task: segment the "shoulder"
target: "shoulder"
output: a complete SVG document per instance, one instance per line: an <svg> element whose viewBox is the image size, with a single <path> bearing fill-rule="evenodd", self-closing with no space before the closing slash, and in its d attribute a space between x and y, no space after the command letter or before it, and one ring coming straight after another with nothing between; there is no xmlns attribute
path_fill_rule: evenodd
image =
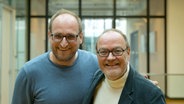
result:
<svg viewBox="0 0 184 104"><path fill-rule="evenodd" d="M105 76L101 70L102 69L97 69L95 73L94 74L93 78L96 83L97 80L97 82L103 79Z"/></svg>
<svg viewBox="0 0 184 104"><path fill-rule="evenodd" d="M32 66L34 63L34 66L45 62L49 60L49 53L51 52L48 52L44 53L28 61L23 65L26 66Z"/></svg>
<svg viewBox="0 0 184 104"><path fill-rule="evenodd" d="M133 79L135 84L133 85L145 87L150 89L156 87L156 86L147 79L136 70L132 68L131 69L130 71L133 73Z"/></svg>
<svg viewBox="0 0 184 104"><path fill-rule="evenodd" d="M95 72L94 77L101 76L103 75L103 72L99 69Z"/></svg>
<svg viewBox="0 0 184 104"><path fill-rule="evenodd" d="M78 49L79 54L91 56L95 57L97 56L93 53L89 51Z"/></svg>
<svg viewBox="0 0 184 104"><path fill-rule="evenodd" d="M135 73L133 75L133 79L131 80L134 80L134 84L133 84L135 88L141 88L139 91L147 93L149 92L149 94L153 93L158 94L162 94L162 92L160 88L159 88L147 79L134 69L132 68L131 67L131 72ZM145 90L142 90L143 89Z"/></svg>
<svg viewBox="0 0 184 104"><path fill-rule="evenodd" d="M42 68L41 67L48 65L49 59L49 55L48 57L49 53L49 52L42 54L28 61L24 64L20 70L21 72L26 74L34 71L39 71L37 70Z"/></svg>
<svg viewBox="0 0 184 104"><path fill-rule="evenodd" d="M85 50L81 50L79 49L78 51L79 57L86 60L86 61L89 60L90 61L95 60L96 63L97 61L97 56L93 53Z"/></svg>
<svg viewBox="0 0 184 104"><path fill-rule="evenodd" d="M46 61L46 59L50 58L49 57L49 53L51 52L47 52L45 53L44 53L32 59L25 63L25 65L36 64L36 63Z"/></svg>
<svg viewBox="0 0 184 104"><path fill-rule="evenodd" d="M162 92L160 88L159 88L148 80L149 79L144 78L141 74L132 68L131 67L129 74L131 76L127 76L130 78L126 81L128 81L128 86L125 88L130 89L133 91L134 91L133 97L134 96L136 98L138 98L137 101L154 102L155 101L162 102L164 98L163 92ZM131 86L132 84L132 88Z"/></svg>

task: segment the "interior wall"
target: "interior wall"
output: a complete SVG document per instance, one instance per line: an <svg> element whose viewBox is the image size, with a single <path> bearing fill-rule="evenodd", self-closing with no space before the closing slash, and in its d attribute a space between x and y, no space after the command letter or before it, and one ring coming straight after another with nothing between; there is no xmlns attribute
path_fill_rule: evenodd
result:
<svg viewBox="0 0 184 104"><path fill-rule="evenodd" d="M167 72L170 74L180 74L180 75L168 75L168 79L167 88L168 97L177 98L184 98L184 92L183 94L184 88L184 84L183 82L184 76L181 75L182 74L184 74L184 35L184 25L183 27L184 21L184 14L183 10L184 8L183 3L184 5L184 0L167 0L167 39Z"/></svg>
<svg viewBox="0 0 184 104"><path fill-rule="evenodd" d="M0 10L2 14L1 22L3 26L1 26L2 30L0 34L1 34L1 47L2 49L0 53L1 58L0 75L1 73L0 78L0 104L10 104L12 92L13 92L13 87L15 79L16 72L15 74L16 62L15 63L16 58L16 48L15 43L16 39L15 32L15 10L3 4L0 4Z"/></svg>

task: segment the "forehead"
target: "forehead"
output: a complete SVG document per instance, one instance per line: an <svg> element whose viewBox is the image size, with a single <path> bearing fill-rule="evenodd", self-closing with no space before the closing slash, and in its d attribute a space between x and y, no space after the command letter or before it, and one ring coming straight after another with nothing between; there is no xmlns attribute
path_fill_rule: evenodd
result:
<svg viewBox="0 0 184 104"><path fill-rule="evenodd" d="M105 32L107 33L102 34L97 43L97 47L98 49L101 48L105 48L110 49L114 48L119 47L123 48L126 47L126 43L123 37L120 33L113 31L108 31L110 32Z"/></svg>
<svg viewBox="0 0 184 104"><path fill-rule="evenodd" d="M123 37L120 33L114 31L110 31L108 32L107 32L101 35L101 37L99 39L99 44L108 44L111 43L109 44L117 43L121 43L119 44L125 43L125 41Z"/></svg>
<svg viewBox="0 0 184 104"><path fill-rule="evenodd" d="M53 21L53 22L56 21L54 22L63 21L68 21L77 22L76 18L72 15L71 14L63 13L65 14L61 14L56 17Z"/></svg>
<svg viewBox="0 0 184 104"><path fill-rule="evenodd" d="M57 31L60 30L58 31L63 30L64 32L64 30L68 31L75 30L73 31L79 30L78 23L75 17L69 14L62 14L58 16L54 19L54 20L52 24L52 29L53 31Z"/></svg>

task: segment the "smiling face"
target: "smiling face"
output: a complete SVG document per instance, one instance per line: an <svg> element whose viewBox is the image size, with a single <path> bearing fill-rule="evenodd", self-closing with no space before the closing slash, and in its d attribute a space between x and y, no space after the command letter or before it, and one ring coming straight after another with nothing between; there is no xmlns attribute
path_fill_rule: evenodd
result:
<svg viewBox="0 0 184 104"><path fill-rule="evenodd" d="M110 52L108 56L106 57L102 57L98 55L97 54L99 65L102 71L106 76L109 80L114 80L118 79L122 77L126 71L127 65L130 58L130 51L129 47L127 47L126 43L122 35L119 33L115 31L107 31L109 32L105 32L103 35L102 34L97 42L97 52L100 49L109 49L107 50L111 51L116 48L121 48L125 50L121 56L112 56L114 55Z"/></svg>
<svg viewBox="0 0 184 104"><path fill-rule="evenodd" d="M80 33L79 28L78 21L77 23L76 17L75 19L72 15L66 14L62 14L55 18L55 19L52 24L52 33L49 33L49 38L51 45L52 50L51 59L53 62L62 65L70 65L75 59L76 51L77 51L79 47L82 42L82 33ZM65 37L61 40L63 41L57 42L53 40L53 36L50 35L52 34L59 34L63 36L71 35L78 35L80 36L76 37L76 41L69 42L65 39L67 38Z"/></svg>

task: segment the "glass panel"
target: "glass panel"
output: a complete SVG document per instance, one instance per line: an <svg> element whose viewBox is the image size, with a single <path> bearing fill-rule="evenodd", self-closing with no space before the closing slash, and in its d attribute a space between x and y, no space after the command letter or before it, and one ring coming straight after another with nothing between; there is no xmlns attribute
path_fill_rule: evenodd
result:
<svg viewBox="0 0 184 104"><path fill-rule="evenodd" d="M150 15L164 15L164 10L165 4L164 0L150 0Z"/></svg>
<svg viewBox="0 0 184 104"><path fill-rule="evenodd" d="M46 13L45 14L46 9L45 11L46 5L45 1L47 0L30 0L31 4L31 15L45 15Z"/></svg>
<svg viewBox="0 0 184 104"><path fill-rule="evenodd" d="M149 48L150 58L150 73L157 74L161 74L165 73L165 34L164 29L165 31L164 23L164 19L150 19L150 25L149 40L149 44L150 50ZM154 81L155 80L159 81L159 85L163 91L164 89L165 91L165 78L163 77L154 77Z"/></svg>
<svg viewBox="0 0 184 104"><path fill-rule="evenodd" d="M116 28L121 30L125 34L126 34L131 47L131 56L130 61L131 65L134 65L132 66L141 72L144 73L148 72L147 71L147 60L146 43L147 42L146 39L147 35L146 34L146 20L145 18L135 19L131 19L121 18L116 20Z"/></svg>
<svg viewBox="0 0 184 104"><path fill-rule="evenodd" d="M84 27L85 27L83 31L84 33L84 49L95 53L96 52L95 48L96 42L97 37L106 29L112 28L112 19L108 18L110 19L85 19L82 21L84 25Z"/></svg>
<svg viewBox="0 0 184 104"><path fill-rule="evenodd" d="M82 3L82 15L95 16L112 16L113 14L113 0L83 0Z"/></svg>
<svg viewBox="0 0 184 104"><path fill-rule="evenodd" d="M31 58L33 58L45 52L45 43L46 39L45 35L46 37L45 28L45 19L39 19L41 18L36 19L38 18L34 18L32 19L31 20L31 44L30 42L31 46L31 53L30 51L31 55Z"/></svg>
<svg viewBox="0 0 184 104"><path fill-rule="evenodd" d="M0 2L0 74L2 77L2 71L1 73L2 69L2 40L3 42L2 37L2 27L3 29L2 22L2 5ZM1 101L1 96L3 95L1 89L2 83L1 85L2 81L1 82L2 78L0 76L0 103Z"/></svg>
<svg viewBox="0 0 184 104"><path fill-rule="evenodd" d="M26 55L25 56L26 52L25 50L26 46L26 36L25 38L26 34L26 20L23 18L17 18L16 21L16 30L17 42L16 46L17 44L17 69L20 69L22 67L26 60L25 61L26 57L25 59Z"/></svg>
<svg viewBox="0 0 184 104"><path fill-rule="evenodd" d="M47 42L47 47L48 51L51 50L51 45L49 41ZM48 25L50 22L50 17L48 20ZM47 39L49 40L49 38Z"/></svg>
<svg viewBox="0 0 184 104"><path fill-rule="evenodd" d="M118 16L122 16L137 15L146 15L146 10L147 10L146 6L147 0L117 0L117 4L116 2L117 8L117 14Z"/></svg>
<svg viewBox="0 0 184 104"><path fill-rule="evenodd" d="M10 6L10 0L0 0L0 4L1 2L2 4Z"/></svg>
<svg viewBox="0 0 184 104"><path fill-rule="evenodd" d="M16 4L16 16L26 16L27 5L26 7L27 0L16 0L15 4L16 2L15 6Z"/></svg>
<svg viewBox="0 0 184 104"><path fill-rule="evenodd" d="M52 15L58 10L63 9L61 8L65 9L75 12L77 15L78 13L78 7L79 9L78 5L79 7L78 0L49 0L49 15L51 16Z"/></svg>

